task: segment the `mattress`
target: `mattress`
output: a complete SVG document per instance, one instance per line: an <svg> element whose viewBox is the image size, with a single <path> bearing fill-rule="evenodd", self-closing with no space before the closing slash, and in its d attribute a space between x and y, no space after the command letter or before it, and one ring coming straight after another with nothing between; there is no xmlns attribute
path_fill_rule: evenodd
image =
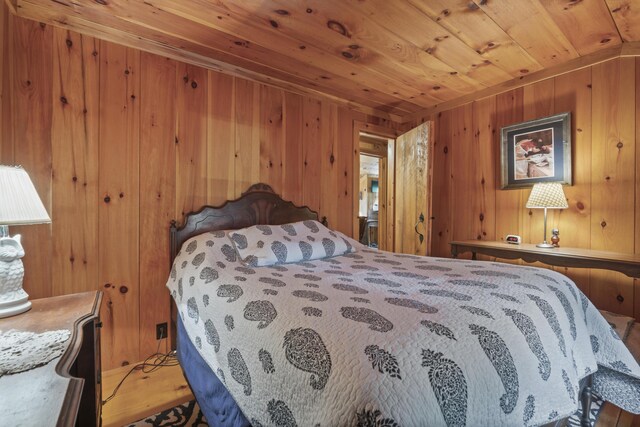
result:
<svg viewBox="0 0 640 427"><path fill-rule="evenodd" d="M599 312L567 277L551 270L487 262L420 257L372 251L349 238L357 252L335 257L266 267L247 267L240 263L226 233L206 233L187 242L175 261L167 284L193 346L253 425L404 425L538 425L561 419L577 411L580 379L595 372L593 382L595 393L631 412L640 413L640 367Z"/></svg>

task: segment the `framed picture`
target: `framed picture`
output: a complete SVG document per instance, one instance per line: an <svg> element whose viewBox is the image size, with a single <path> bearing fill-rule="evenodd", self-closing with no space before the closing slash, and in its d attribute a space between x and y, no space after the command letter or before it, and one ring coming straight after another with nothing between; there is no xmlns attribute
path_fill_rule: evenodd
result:
<svg viewBox="0 0 640 427"><path fill-rule="evenodd" d="M570 113L566 112L552 116L503 127L501 131L501 189L511 189L532 187L534 183L545 182L560 182L568 185L572 185L571 166L571 120Z"/></svg>

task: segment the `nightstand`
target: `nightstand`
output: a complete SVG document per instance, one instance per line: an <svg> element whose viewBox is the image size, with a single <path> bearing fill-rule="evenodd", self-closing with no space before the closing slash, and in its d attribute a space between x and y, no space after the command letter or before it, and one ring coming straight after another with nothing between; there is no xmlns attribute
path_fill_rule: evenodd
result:
<svg viewBox="0 0 640 427"><path fill-rule="evenodd" d="M8 318L0 319L0 332L12 330L39 333L51 330L68 329L72 334L66 343L66 350L62 356L41 367L13 375L6 375L0 378L0 411L3 425L22 426L99 426L101 422L100 326L99 313L102 296L102 292L89 292L32 300L32 308L28 312Z"/></svg>

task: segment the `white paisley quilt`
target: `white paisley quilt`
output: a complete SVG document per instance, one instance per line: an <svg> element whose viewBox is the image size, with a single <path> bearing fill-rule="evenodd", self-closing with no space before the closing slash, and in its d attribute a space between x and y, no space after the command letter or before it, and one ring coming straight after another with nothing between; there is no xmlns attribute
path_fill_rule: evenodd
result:
<svg viewBox="0 0 640 427"><path fill-rule="evenodd" d="M203 234L186 242L175 262L167 283L191 340L254 426L440 426L540 425L575 413L579 403L579 380L594 371L594 392L630 412L640 413L640 367L596 308L567 277L550 270L497 263L410 256L370 250L350 239L357 252L325 259L266 267L242 266L232 243L224 231Z"/></svg>

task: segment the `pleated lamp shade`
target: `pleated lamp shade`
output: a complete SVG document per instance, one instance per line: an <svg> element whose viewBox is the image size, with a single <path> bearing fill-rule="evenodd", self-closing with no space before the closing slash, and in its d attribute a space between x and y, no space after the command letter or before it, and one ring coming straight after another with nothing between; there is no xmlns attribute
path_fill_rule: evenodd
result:
<svg viewBox="0 0 640 427"><path fill-rule="evenodd" d="M0 225L20 225L50 223L51 220L35 188L26 171L21 166L8 166L0 165Z"/></svg>
<svg viewBox="0 0 640 427"><path fill-rule="evenodd" d="M534 185L526 205L526 208L540 208L563 209L569 208L561 183L553 182L555 183L536 183Z"/></svg>

